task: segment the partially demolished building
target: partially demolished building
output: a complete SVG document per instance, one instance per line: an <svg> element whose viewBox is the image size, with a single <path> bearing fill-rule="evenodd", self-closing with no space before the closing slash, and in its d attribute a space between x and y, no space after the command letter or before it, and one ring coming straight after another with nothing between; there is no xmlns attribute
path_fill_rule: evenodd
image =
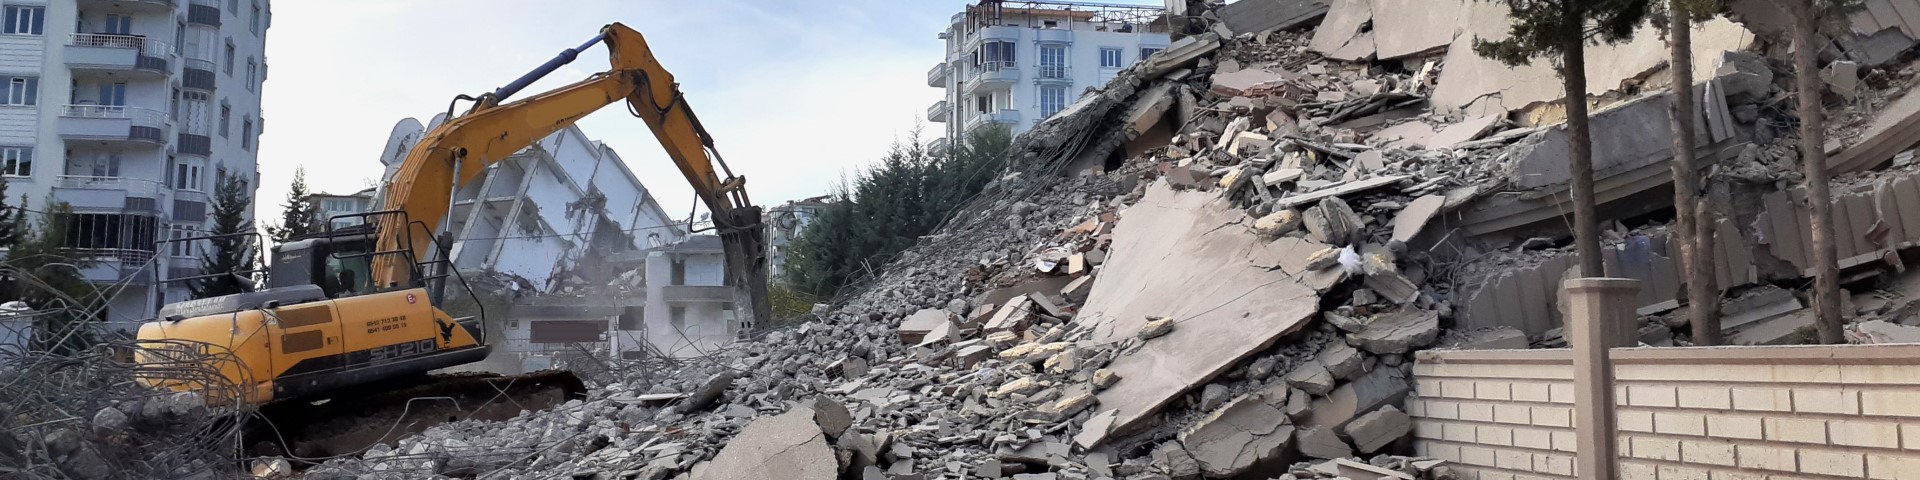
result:
<svg viewBox="0 0 1920 480"><path fill-rule="evenodd" d="M1424 349L1561 347L1559 283L1571 264L1564 134L1557 82L1545 66L1510 68L1474 55L1466 44L1507 34L1500 4L1467 0L1243 0L1223 7L1195 1L1168 9L1178 40L1014 140L1012 170L858 292L816 310L816 319L680 363L611 377L584 401L500 423L457 422L312 469L308 476L402 471L448 475L501 471L620 478L1015 478L1019 479L1366 478L1574 478L1555 429L1542 447L1522 447L1509 423L1567 429L1572 415L1554 386L1507 386L1471 376L1415 385ZM1769 11L1749 0L1695 28L1699 96L1697 166L1718 209L1719 276L1730 339L1754 344L1797 341L1807 240L1793 138L1786 46L1759 24ZM1880 0L1827 35L1835 191L1842 254L1854 280L1903 272L1902 250L1920 240L1920 195L1912 153L1920 116L1908 51L1913 35L1897 12L1913 2ZM1673 314L1680 285L1666 238L1671 134L1662 39L1647 29L1627 43L1590 49L1596 175L1610 275L1640 279L1641 344L1689 345ZM1920 294L1896 289L1858 295L1854 338L1871 343L1909 334L1898 322ZM1487 413L1455 412L1469 439L1454 441L1454 430L1416 432L1415 418L1434 415L1435 399L1461 396ZM1741 460L1735 470L1846 478L1788 448L1786 460ZM1517 421L1492 401L1530 401ZM1480 447L1505 438L1507 451Z"/></svg>

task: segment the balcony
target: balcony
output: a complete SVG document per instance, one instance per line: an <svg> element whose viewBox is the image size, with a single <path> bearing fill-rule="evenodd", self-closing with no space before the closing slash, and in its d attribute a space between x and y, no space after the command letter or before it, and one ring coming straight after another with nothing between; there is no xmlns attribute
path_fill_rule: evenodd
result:
<svg viewBox="0 0 1920 480"><path fill-rule="evenodd" d="M130 208L152 214L156 205L163 204L166 196L166 190L159 181L119 177L104 177L73 175L60 175L52 190L54 199L68 204L77 209L122 211Z"/></svg>
<svg viewBox="0 0 1920 480"><path fill-rule="evenodd" d="M978 114L968 119L965 126L966 130L971 130L993 124L1000 124L1010 126L1014 126L1018 124L1021 118L1021 114L1019 110L1006 109L991 112Z"/></svg>
<svg viewBox="0 0 1920 480"><path fill-rule="evenodd" d="M67 105L63 108L58 130L60 137L69 142L85 142L116 146L158 146L165 143L164 133L171 121L163 111L138 107L91 105Z"/></svg>
<svg viewBox="0 0 1920 480"><path fill-rule="evenodd" d="M153 252L144 250L96 248L74 249L76 256L86 260L79 269L86 281L97 283L123 283L133 285L145 285L152 282L152 268L147 268L154 256Z"/></svg>
<svg viewBox="0 0 1920 480"><path fill-rule="evenodd" d="M972 93L977 90L985 87L1008 86L1018 81L1021 75L1019 68L1014 62L983 62L970 72L971 76L968 80L966 89L967 93Z"/></svg>
<svg viewBox="0 0 1920 480"><path fill-rule="evenodd" d="M212 93L215 89L215 65L213 61L191 58L186 58L184 62L182 80L182 89L195 90L205 93Z"/></svg>
<svg viewBox="0 0 1920 480"><path fill-rule="evenodd" d="M927 112L927 120L931 122L940 123L945 123L949 121L952 109L950 104L946 100L941 100L932 105Z"/></svg>
<svg viewBox="0 0 1920 480"><path fill-rule="evenodd" d="M982 42L991 41L1001 41L1018 42L1022 36L1022 31L1027 28L1012 26L990 26L979 29L970 40L968 50Z"/></svg>
<svg viewBox="0 0 1920 480"><path fill-rule="evenodd" d="M173 46L168 43L135 35L95 34L76 33L71 35L65 55L66 64L76 72L130 73L149 78L163 77L171 73L171 65L175 56L172 52Z"/></svg>
<svg viewBox="0 0 1920 480"><path fill-rule="evenodd" d="M188 22L194 25L218 28L221 24L221 12L218 0L188 0L189 4L188 13Z"/></svg>
<svg viewBox="0 0 1920 480"><path fill-rule="evenodd" d="M948 64L944 63L938 63L928 73L928 86L936 88L944 88L950 75L950 68Z"/></svg>
<svg viewBox="0 0 1920 480"><path fill-rule="evenodd" d="M1035 83L1038 84L1061 85L1072 85L1071 67L1060 65L1041 65L1036 68Z"/></svg>
<svg viewBox="0 0 1920 480"><path fill-rule="evenodd" d="M734 288L726 286L673 285L662 286L662 295L667 302L684 303L711 302L732 302L736 300L736 293Z"/></svg>
<svg viewBox="0 0 1920 480"><path fill-rule="evenodd" d="M1074 36L1072 30L1056 28L1043 28L1035 30L1035 39L1036 43L1045 44L1072 44Z"/></svg>

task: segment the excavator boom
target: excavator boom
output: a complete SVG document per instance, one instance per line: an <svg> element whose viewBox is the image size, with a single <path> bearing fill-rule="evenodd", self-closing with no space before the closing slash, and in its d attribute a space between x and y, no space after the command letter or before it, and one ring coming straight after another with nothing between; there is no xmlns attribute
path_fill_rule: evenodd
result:
<svg viewBox="0 0 1920 480"><path fill-rule="evenodd" d="M753 206L744 189L745 177L733 175L715 150L712 140L680 92L672 74L659 64L640 32L615 22L578 48L564 50L558 57L496 91L476 98L472 109L432 130L411 150L388 185L382 210L401 213L379 219L377 252L411 251L413 262L390 254L374 259L374 285L408 285L419 280L415 262L436 257L434 243L408 240L442 225L456 187L474 178L485 168L604 107L625 98L632 113L643 120L710 212L725 246L729 284L744 288L745 302L751 306L757 324L771 315L766 293L765 236L758 207ZM508 97L574 59L580 51L602 41L609 47L612 69L575 83L514 102L501 103Z"/></svg>

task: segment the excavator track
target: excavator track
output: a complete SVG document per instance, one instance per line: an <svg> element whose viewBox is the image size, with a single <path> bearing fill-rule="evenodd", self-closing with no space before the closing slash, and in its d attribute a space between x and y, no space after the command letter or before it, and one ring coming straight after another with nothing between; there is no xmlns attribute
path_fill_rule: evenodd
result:
<svg viewBox="0 0 1920 480"><path fill-rule="evenodd" d="M251 456L284 456L301 466L316 464L330 457L360 453L374 444L392 442L443 423L464 420L506 420L524 411L544 410L585 396L585 384L569 371L550 370L514 376L480 373L418 375L352 387L318 397L288 400L265 405L249 419L244 438Z"/></svg>

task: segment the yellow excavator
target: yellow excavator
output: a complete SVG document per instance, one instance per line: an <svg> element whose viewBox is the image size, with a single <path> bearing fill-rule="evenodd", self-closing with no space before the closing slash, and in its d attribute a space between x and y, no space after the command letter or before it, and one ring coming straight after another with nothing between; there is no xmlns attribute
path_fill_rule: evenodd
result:
<svg viewBox="0 0 1920 480"><path fill-rule="evenodd" d="M361 217L363 228L332 231L276 246L265 290L169 304L139 329L138 338L152 346L136 354L137 363L179 359L176 354L219 359L220 379L184 379L155 375L145 380L151 386L181 390L237 392L207 401L257 407L297 399L346 397L341 392L403 380L407 389L418 389L425 372L481 361L490 350L481 318L456 318L444 311L449 280L465 285L451 265L445 222L456 187L476 178L484 169L609 104L625 99L631 113L645 122L708 209L725 248L727 284L738 287L757 324L768 317L765 232L759 207L752 205L744 189L745 177L732 174L669 72L658 63L640 32L615 22L597 35L489 94L456 97L453 105L471 100L472 107L429 131L409 152L386 186L381 210L333 218ZM557 89L512 102L506 99L575 59L580 52L604 42L608 46L612 69Z"/></svg>

